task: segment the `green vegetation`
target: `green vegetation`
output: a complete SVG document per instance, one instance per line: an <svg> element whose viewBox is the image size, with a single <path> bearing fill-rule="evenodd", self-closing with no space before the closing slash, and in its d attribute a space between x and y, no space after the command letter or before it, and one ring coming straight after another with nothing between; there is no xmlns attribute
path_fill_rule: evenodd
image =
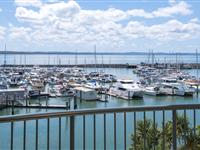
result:
<svg viewBox="0 0 200 150"><path fill-rule="evenodd" d="M148 119L149 120L141 121L142 120L137 121L136 126L136 135L132 134L131 137L132 143L130 147L130 150L154 150L155 146L155 150L159 150L164 149L168 150L172 149L173 126L172 121L167 121L165 124L164 131L163 129L158 127L157 123L154 124L152 120ZM196 133L195 135L194 130L190 125L188 119L183 117L184 116L177 116L176 126L176 130L177 144L178 150L199 150L200 148L200 126L196 126Z"/></svg>

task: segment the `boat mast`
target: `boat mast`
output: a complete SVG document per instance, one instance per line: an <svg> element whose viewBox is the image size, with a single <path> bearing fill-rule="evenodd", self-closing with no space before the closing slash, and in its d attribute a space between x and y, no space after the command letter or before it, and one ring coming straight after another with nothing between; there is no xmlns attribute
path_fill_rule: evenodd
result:
<svg viewBox="0 0 200 150"><path fill-rule="evenodd" d="M16 56L14 54L14 62L13 62L15 66L16 64Z"/></svg>
<svg viewBox="0 0 200 150"><path fill-rule="evenodd" d="M22 64L22 54L20 54L20 67Z"/></svg>
<svg viewBox="0 0 200 150"><path fill-rule="evenodd" d="M5 42L4 53L4 68L6 66L7 62L6 58L7 50L6 44Z"/></svg>
<svg viewBox="0 0 200 150"><path fill-rule="evenodd" d="M48 52L48 67L50 64L50 57Z"/></svg>
<svg viewBox="0 0 200 150"><path fill-rule="evenodd" d="M75 60L75 64L77 68L78 60L78 53L76 49Z"/></svg>
<svg viewBox="0 0 200 150"><path fill-rule="evenodd" d="M196 71L197 75L197 80L199 77L198 64L198 50L196 48L196 67L197 73Z"/></svg>
<svg viewBox="0 0 200 150"><path fill-rule="evenodd" d="M86 70L86 65L87 61L86 63L86 57L84 57L84 67L85 65L84 70Z"/></svg>
<svg viewBox="0 0 200 150"><path fill-rule="evenodd" d="M26 54L24 54L24 68L26 65Z"/></svg>
<svg viewBox="0 0 200 150"><path fill-rule="evenodd" d="M178 65L177 56L177 52L176 54L176 71L178 71Z"/></svg>
<svg viewBox="0 0 200 150"><path fill-rule="evenodd" d="M96 67L97 63L96 52L96 45L94 45L94 57L95 69L97 72L97 65Z"/></svg>
<svg viewBox="0 0 200 150"><path fill-rule="evenodd" d="M154 53L152 49L152 67L154 67Z"/></svg>

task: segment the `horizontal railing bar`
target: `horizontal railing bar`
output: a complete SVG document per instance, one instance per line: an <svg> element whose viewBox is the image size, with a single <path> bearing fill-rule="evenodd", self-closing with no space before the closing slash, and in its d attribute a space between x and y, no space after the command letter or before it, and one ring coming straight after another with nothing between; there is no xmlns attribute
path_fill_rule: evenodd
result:
<svg viewBox="0 0 200 150"><path fill-rule="evenodd" d="M6 116L0 117L0 123L5 122L19 121L30 120L39 119L52 118L68 116L83 115L99 114L110 113L117 112L115 113L126 112L137 112L150 111L175 110L183 110L196 109L200 109L200 104L184 104L182 105L175 105L157 106L143 106L137 107L139 106L133 107L129 107L111 108L105 108L85 109L68 111L60 112L52 112L42 113L32 114L18 115Z"/></svg>

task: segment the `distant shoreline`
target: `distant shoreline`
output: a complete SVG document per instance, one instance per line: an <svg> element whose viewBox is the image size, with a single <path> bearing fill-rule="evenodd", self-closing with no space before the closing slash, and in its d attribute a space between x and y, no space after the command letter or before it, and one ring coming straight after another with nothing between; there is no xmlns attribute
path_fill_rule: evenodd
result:
<svg viewBox="0 0 200 150"><path fill-rule="evenodd" d="M31 52L19 51L0 51L0 54L5 54L5 53L9 55L9 54L12 55L16 54L21 55L26 55L24 54L31 55L94 55L94 52L58 52L54 51L50 52L39 52L35 51ZM147 52L120 52L122 53L118 52L97 52L96 55L147 55L151 54ZM179 53L181 52L174 53L176 52L172 53L156 52L152 54L157 55L196 55L196 53Z"/></svg>

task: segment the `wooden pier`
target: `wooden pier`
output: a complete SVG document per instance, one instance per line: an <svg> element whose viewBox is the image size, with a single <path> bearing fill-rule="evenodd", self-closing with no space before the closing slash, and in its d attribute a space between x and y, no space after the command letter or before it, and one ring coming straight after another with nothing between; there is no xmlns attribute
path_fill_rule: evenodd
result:
<svg viewBox="0 0 200 150"><path fill-rule="evenodd" d="M23 106L19 105L15 105L14 108L25 108L40 109L67 109L66 105L37 105L33 104L31 105Z"/></svg>

